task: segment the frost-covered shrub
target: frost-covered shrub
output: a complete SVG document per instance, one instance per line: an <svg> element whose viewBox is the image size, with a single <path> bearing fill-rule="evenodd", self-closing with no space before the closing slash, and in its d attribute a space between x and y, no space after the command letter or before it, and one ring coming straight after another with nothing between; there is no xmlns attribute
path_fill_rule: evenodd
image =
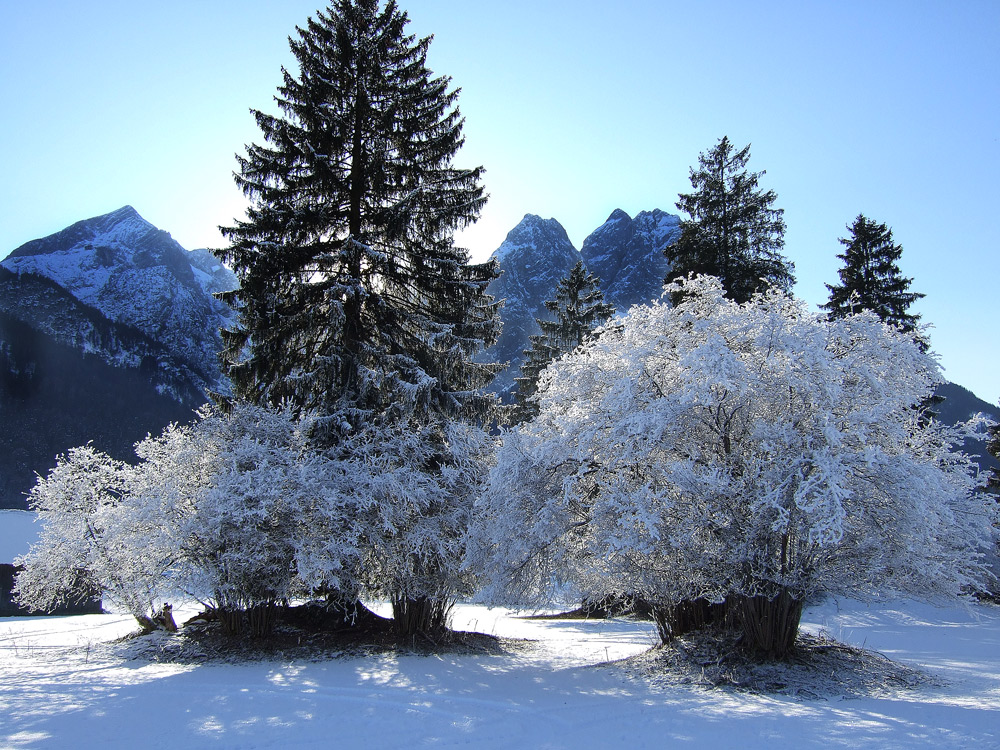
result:
<svg viewBox="0 0 1000 750"><path fill-rule="evenodd" d="M24 568L17 578L16 594L20 602L30 608L50 611L65 603L72 603L81 591L100 590L107 601L128 611L145 627L153 627L151 618L159 608L168 589L166 573L175 558L175 549L159 530L160 523L148 524L149 516L132 501L131 489L139 482L137 469L112 458L88 445L72 449L59 458L47 477L39 479L29 495L29 503L38 513L42 528L39 539L27 554L15 561Z"/></svg>
<svg viewBox="0 0 1000 750"><path fill-rule="evenodd" d="M471 576L462 569L467 531L473 503L481 488L494 445L482 429L459 421L442 421L438 423L374 428L354 437L351 442L359 507L369 516L364 577L368 595L390 598L399 635L440 631L446 626L447 616L456 597L473 593Z"/></svg>
<svg viewBox="0 0 1000 750"><path fill-rule="evenodd" d="M346 571L356 567L349 559L356 557L356 542L351 539L353 508L343 497L334 464L307 447L308 422L293 419L289 413L238 404L227 414L208 412L192 431L192 447L212 462L206 480L186 500L185 517L179 528L180 576L189 592L213 604L228 631L238 633L247 627L252 635L266 635L272 627L276 604L295 595L309 593L300 573L300 566L314 587L333 585L329 570ZM356 595L356 583L337 579L352 595ZM170 484L170 473L160 476L164 489ZM322 565L316 561L317 547L323 548ZM317 540L317 534L336 533L330 538Z"/></svg>
<svg viewBox="0 0 1000 750"><path fill-rule="evenodd" d="M476 513L471 563L490 574L486 595L495 601L541 601L567 580L586 597L597 598L623 591L635 592L665 611L682 603L738 602L750 645L777 654L791 645L804 598L823 592L861 597L912 595L926 597L951 596L983 574L980 552L990 544L992 508L972 492L977 482L970 459L955 449L963 434L924 416L918 409L940 377L938 365L907 336L885 326L870 312L830 322L777 291L739 305L726 299L717 280L703 276L667 289L683 300L676 308L661 303L638 307L582 349L547 368L538 390L539 416L519 430L505 433L497 462ZM754 633L762 621L782 617L785 633Z"/></svg>
<svg viewBox="0 0 1000 750"><path fill-rule="evenodd" d="M56 607L81 577L104 591L113 604L126 608L147 628L166 597L192 596L216 608L225 625L234 633L248 626L254 634L266 634L273 622L274 604L297 593L341 591L341 598L357 599L362 517L357 513L353 471L306 447L307 421L293 419L289 413L239 404L227 414L205 409L192 426L169 426L161 435L147 438L135 446L140 462L133 468L89 447L72 449L33 490L30 498L44 525L40 541L21 562L27 570L19 577L21 601L41 609Z"/></svg>
<svg viewBox="0 0 1000 750"><path fill-rule="evenodd" d="M267 635L273 625L276 605L293 597L325 597L329 602L350 608L363 595L391 598L401 634L441 630L454 597L471 592L471 577L461 569L471 507L482 483L493 443L480 428L441 419L437 424L371 425L362 430L346 429L334 447L319 449L310 441L314 423L286 412L235 403L227 413L206 409L192 426L174 426L137 444L138 466L128 466L88 447L73 449L31 493L45 525L41 541L26 558L21 595L23 602L42 609L59 605L83 576L148 627L167 597L192 596L215 609L224 626L233 634Z"/></svg>

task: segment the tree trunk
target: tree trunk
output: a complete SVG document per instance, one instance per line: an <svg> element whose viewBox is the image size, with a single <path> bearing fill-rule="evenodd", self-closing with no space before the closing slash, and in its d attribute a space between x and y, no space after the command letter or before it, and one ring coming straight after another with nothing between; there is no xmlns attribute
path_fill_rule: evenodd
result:
<svg viewBox="0 0 1000 750"><path fill-rule="evenodd" d="M219 607L216 611L217 618L224 632L231 637L237 637L241 635L243 628L243 611L240 609L235 609L224 607Z"/></svg>
<svg viewBox="0 0 1000 750"><path fill-rule="evenodd" d="M250 607L246 612L249 632L252 638L267 638L273 633L276 616L276 605L274 601L270 601Z"/></svg>
<svg viewBox="0 0 1000 750"><path fill-rule="evenodd" d="M404 596L394 596L392 601L394 629L399 639L411 638L419 634L427 636L435 636L444 633L447 629L447 620L452 605L444 600L425 597L412 598Z"/></svg>
<svg viewBox="0 0 1000 750"><path fill-rule="evenodd" d="M269 601L255 604L247 608L239 607L221 607L216 610L217 617L225 633L231 637L237 638L245 636L256 639L266 639L273 633L277 612L276 602Z"/></svg>
<svg viewBox="0 0 1000 750"><path fill-rule="evenodd" d="M662 643L666 644L675 638L690 632L702 629L711 625L720 625L726 621L727 605L723 603L715 603L703 598L683 600L672 605L663 607L654 607L652 613Z"/></svg>
<svg viewBox="0 0 1000 750"><path fill-rule="evenodd" d="M744 648L754 654L769 659L783 659L793 650L803 609L803 600L795 598L787 589L783 589L777 596L771 598L763 596L741 597L739 609L741 616L741 626L742 630L741 643Z"/></svg>

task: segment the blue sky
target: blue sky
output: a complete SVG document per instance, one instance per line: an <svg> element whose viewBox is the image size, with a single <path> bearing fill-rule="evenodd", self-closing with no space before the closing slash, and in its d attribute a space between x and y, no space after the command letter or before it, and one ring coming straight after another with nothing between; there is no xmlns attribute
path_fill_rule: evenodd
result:
<svg viewBox="0 0 1000 750"><path fill-rule="evenodd" d="M837 282L839 238L859 212L890 226L904 250L900 267L926 299L917 304L948 377L995 404L1000 396L1000 340L996 286L1000 266L1000 3L990 0L959 2L588 2L404 0L414 34L435 34L429 64L460 87L466 138L459 165L484 165L490 201L478 224L461 237L477 259L488 256L526 212L561 221L576 246L617 207L633 214L656 207L673 212L678 192L689 190L688 169L725 134L737 145L752 144L750 168L767 172L761 184L776 191L787 222L786 255L797 264L797 294L815 305L828 299L824 284ZM270 109L282 66L292 64L286 38L320 5L314 0L221 0L160 4L95 0L90 3L0 3L0 255L79 220L129 204L188 248L222 244L216 228L242 214L244 200L232 184L233 154L259 137L248 108Z"/></svg>

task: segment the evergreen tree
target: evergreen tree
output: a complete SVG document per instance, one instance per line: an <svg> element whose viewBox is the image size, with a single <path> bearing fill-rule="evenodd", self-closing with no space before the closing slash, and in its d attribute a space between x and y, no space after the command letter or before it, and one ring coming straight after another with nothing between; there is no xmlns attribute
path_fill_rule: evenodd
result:
<svg viewBox="0 0 1000 750"><path fill-rule="evenodd" d="M391 0L338 0L299 29L289 44L299 66L297 76L285 69L276 99L282 116L253 111L266 145L249 145L234 179L252 202L246 219L222 230L232 244L217 253L239 276L240 288L223 296L239 313L239 326L225 333L224 361L237 398L272 407L284 403L328 417L326 442L336 442L336 432L358 427L374 414L397 421L439 413L474 413L487 407L487 399L476 392L495 375L496 366L472 362L472 355L499 334L497 308L484 290L497 273L496 264L468 265L468 252L453 245L452 233L474 221L486 199L479 182L482 169L456 169L451 161L462 143L462 121L448 76L434 77L425 64L430 37L418 40L404 32L409 17Z"/></svg>
<svg viewBox="0 0 1000 750"><path fill-rule="evenodd" d="M570 352L585 343L596 328L615 314L615 307L605 301L597 277L587 271L582 260L578 262L559 283L554 298L544 303L546 309L555 316L553 320L536 319L542 333L531 337L531 348L524 350L526 358L521 367L521 376L515 379L518 385L512 421L516 423L527 421L538 413L538 406L529 399L537 390L540 373L550 362L563 354Z"/></svg>
<svg viewBox="0 0 1000 750"><path fill-rule="evenodd" d="M987 441L987 451L1000 462L1000 423L990 426L989 435ZM1000 495L1000 468L993 468L987 486L990 492Z"/></svg>
<svg viewBox="0 0 1000 750"><path fill-rule="evenodd" d="M699 154L699 168L689 170L693 193L680 194L676 206L691 217L681 222L681 237L664 251L671 264L666 283L693 274L705 274L720 278L728 297L737 302L745 302L756 292L773 287L789 292L794 282L794 265L783 257L785 223L782 209L772 208L777 196L773 190L763 191L759 186L759 179L765 172L749 172L746 168L749 157L749 145L737 151L726 136L710 152Z"/></svg>
<svg viewBox="0 0 1000 750"><path fill-rule="evenodd" d="M222 296L239 313L239 325L224 333L223 360L237 399L264 406L289 405L294 411L315 416L312 445L345 454L383 434L382 451L393 451L391 436L411 429L441 449L429 451L419 469L431 477L446 471L448 419L482 420L495 401L481 389L493 379L500 366L474 362L473 354L494 342L499 332L498 306L484 291L498 273L497 264L468 265L468 252L453 245L453 233L476 219L486 199L480 183L482 168L458 169L451 163L462 143L462 120L448 76L434 76L425 63L430 37L418 39L404 31L409 17L389 0L337 0L318 13L289 41L299 72L284 71L276 99L281 116L253 111L265 143L249 145L234 179L252 203L244 220L222 230L232 244L217 253L237 274L241 288ZM407 622L423 630L442 606L409 580L402 595ZM422 557L411 566L438 580L443 561ZM375 541L370 566L380 569ZM384 534L405 534L407 530L384 527Z"/></svg>
<svg viewBox="0 0 1000 750"><path fill-rule="evenodd" d="M839 271L840 285L826 285L830 293L830 301L821 307L829 311L830 318L841 318L863 310L870 310L885 322L907 332L915 330L919 316L908 312L909 305L926 295L908 291L912 280L902 276L897 264L902 252L902 247L894 243L891 229L860 214L848 228L851 236L838 240L847 249L837 256L845 264Z"/></svg>

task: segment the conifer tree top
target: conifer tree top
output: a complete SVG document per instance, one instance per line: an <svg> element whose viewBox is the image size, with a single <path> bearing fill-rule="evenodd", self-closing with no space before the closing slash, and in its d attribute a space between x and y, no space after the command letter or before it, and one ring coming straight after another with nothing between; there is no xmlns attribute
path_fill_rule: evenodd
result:
<svg viewBox="0 0 1000 750"><path fill-rule="evenodd" d="M494 263L470 267L466 250L453 246L453 233L476 219L486 198L480 183L482 168L458 169L451 163L462 143L462 119L448 77L433 75L425 63L430 37L418 39L404 31L409 19L392 0L338 0L312 18L289 40L299 71L284 71L277 98L281 116L253 111L265 144L251 144L239 159L235 181L252 201L246 219L222 230L232 244L218 253L238 274L241 288L225 296L241 316L238 328L226 333L225 359L238 398L274 405L287 401L299 409L329 413L346 410L357 415L438 411L463 411L477 403L476 390L490 381L497 368L472 362L473 353L496 338L499 326L495 305L484 292L496 272Z"/></svg>
<svg viewBox="0 0 1000 750"><path fill-rule="evenodd" d="M538 406L530 399L537 391L540 374L550 362L562 355L573 351L587 341L595 329L615 314L614 306L606 302L597 277L587 271L583 261L579 261L559 283L552 299L545 301L544 307L552 315L552 319L536 319L542 333L531 337L531 347L523 352L527 356L521 367L521 376L514 379L518 386L512 420L516 422L523 422L537 414Z"/></svg>
<svg viewBox="0 0 1000 750"><path fill-rule="evenodd" d="M757 291L772 287L788 292L794 283L794 265L782 256L785 226L782 209L772 207L777 198L774 191L760 189L759 179L765 172L749 172L746 167L750 153L750 144L737 150L726 136L711 149L699 155L699 167L689 170L693 192L679 195L676 206L691 218L681 221L681 237L664 251L672 266L666 282L694 274L712 275L720 279L728 296L736 302L745 302Z"/></svg>
<svg viewBox="0 0 1000 750"><path fill-rule="evenodd" d="M892 231L885 223L877 223L860 213L848 227L849 236L838 241L846 248L838 257L845 265L839 270L840 284L827 286L831 299L821 307L827 310L832 318L840 318L864 310L871 310L884 321L905 331L915 331L920 316L907 311L910 306L925 295L908 291L913 279L903 277L898 265L903 248L893 241Z"/></svg>

